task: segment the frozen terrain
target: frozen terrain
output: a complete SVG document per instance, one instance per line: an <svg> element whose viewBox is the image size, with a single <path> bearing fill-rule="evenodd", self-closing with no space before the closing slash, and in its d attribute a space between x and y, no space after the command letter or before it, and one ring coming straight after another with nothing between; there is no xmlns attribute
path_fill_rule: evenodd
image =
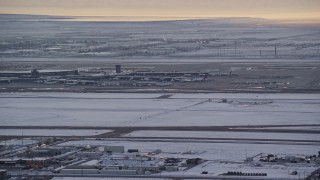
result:
<svg viewBox="0 0 320 180"><path fill-rule="evenodd" d="M82 140L78 141L69 141L58 145L61 146L85 146L89 144L97 146L103 146L107 145L114 146L120 145L121 146L125 146L125 149L138 149L142 152L152 152L157 149L161 149L164 153L169 154L173 157L190 158L197 158L197 157L209 160L226 161L244 161L246 157L246 151L248 157L261 153L288 154L286 155L316 154L319 148L318 145L295 145L273 144L248 144L244 143L240 144L224 143L206 143L198 142L200 143L180 142L165 142L123 141L94 140L93 140Z"/></svg>
<svg viewBox="0 0 320 180"><path fill-rule="evenodd" d="M308 174L309 174L318 168L316 166L290 165L292 166L282 165L269 165L257 166L257 164L241 164L230 162L222 162L210 161L183 172L166 172L162 174L167 175L172 175L177 174L186 176L186 177L194 175L203 176L203 175L199 174L204 171L208 171L208 177L213 176L217 176L221 174L225 173L229 171L233 172L237 171L238 172L249 173L247 172L254 173L266 173L269 175L266 177L255 177L255 179L291 179L306 178ZM294 172L292 171L297 171L298 175L290 175L289 173ZM235 176L234 179L240 179L245 178L240 176Z"/></svg>
<svg viewBox="0 0 320 180"><path fill-rule="evenodd" d="M122 178L110 177L106 178L92 177L88 178L90 177L55 177L51 180L106 180L104 179L113 180L127 180L128 178ZM143 180L167 180L167 178L143 178ZM130 178L132 180L139 180L142 178Z"/></svg>
<svg viewBox="0 0 320 180"><path fill-rule="evenodd" d="M307 134L285 133L266 133L244 132L212 132L200 131L202 132L188 131L134 131L134 132L124 135L124 137L160 137L164 138L168 137L189 138L220 138L241 139L281 139L302 140L319 140L319 134Z"/></svg>
<svg viewBox="0 0 320 180"><path fill-rule="evenodd" d="M120 126L124 127L137 126L203 126L270 125L293 125L291 124L306 125L319 124L320 120L320 96L317 94L205 94L175 94L169 98L165 99L159 99L160 94L89 94L80 93L76 94L48 93L2 93L0 96L1 103L0 108L0 126L80 126L105 127ZM228 100L223 103L222 99Z"/></svg>
<svg viewBox="0 0 320 180"><path fill-rule="evenodd" d="M52 129L0 129L0 136L45 136L92 136L101 134L111 132L110 130L70 130Z"/></svg>
<svg viewBox="0 0 320 180"><path fill-rule="evenodd" d="M320 167L306 163L289 164L283 163L260 162L244 163L245 159L261 153L300 157L317 154L319 150L320 110L320 70L320 24L302 24L247 18L224 18L196 20L140 22L88 21L82 18L43 16L9 15L0 15L0 71L21 71L62 69L79 70L99 70L104 69L113 70L115 64L121 64L123 69L139 67L156 72L209 72L213 75L211 81L188 83L178 83L167 89L160 87L98 87L94 85L65 86L67 84L41 84L24 81L14 82L3 80L0 85L0 146L33 144L39 141L28 139L16 139L23 136L65 136L58 146L83 146L91 145L101 147L108 145L123 146L127 149L137 149L142 153L151 153L158 149L163 151L155 157L196 158L203 158L205 162L193 168L174 172L163 172L164 176L213 177L228 171L267 173L269 179L292 179L301 178ZM55 179L95 179L93 178L63 178L55 177ZM300 175L292 176L287 174L295 170ZM270 93L244 93L238 94L233 92L268 92ZM203 92L201 93L172 93L174 92ZM201 171L208 171L208 175L201 175ZM71 92L78 93L58 93L54 91ZM87 93L89 92L110 92L108 93ZM211 93L213 92L232 92L234 93ZM131 92L129 93L109 93L111 92ZM127 178L107 178L118 180ZM143 93L147 88L150 93Z"/></svg>
<svg viewBox="0 0 320 180"><path fill-rule="evenodd" d="M28 138L25 138L21 139L13 139L0 142L0 145L3 146L17 145L20 146L25 145L29 145L34 144L39 142L40 141L30 139Z"/></svg>
<svg viewBox="0 0 320 180"><path fill-rule="evenodd" d="M290 23L252 18L225 18L171 21L143 21L137 22L87 21L68 17L13 15L7 15L1 14L0 19L0 57L8 61L12 58L22 59L27 57L31 58L48 57L62 58L79 57L93 57L105 61L124 58L129 59L139 58L146 59L158 57L172 61L171 58L178 58L198 60L198 58L208 58L213 61L218 58L256 58L261 59L279 58L291 60L296 59L319 59L319 24L308 24Z"/></svg>
<svg viewBox="0 0 320 180"><path fill-rule="evenodd" d="M302 178L319 167L312 165L302 165L296 164L292 165L280 164L268 164L258 165L253 163L245 164L243 163L246 157L254 156L260 153L272 153L280 155L293 155L297 156L305 154L315 154L318 150L318 146L300 145L279 145L251 144L240 144L218 143L198 143L182 142L178 143L164 142L150 142L110 141L103 141L86 140L82 141L70 141L59 145L64 146L77 145L84 146L88 144L99 146L102 146L106 144L111 145L124 145L128 149L139 149L140 152L152 152L159 148L163 152L155 156L164 157L195 158L202 158L208 160L208 161L193 168L184 171L174 172L166 172L162 175L176 175L195 176L193 175L204 176L200 174L203 171L209 171L208 177L217 176L220 174L230 171L254 172L261 173L268 173L268 178L279 178L284 179L288 178L288 172L291 172L297 170ZM295 178L295 176L290 176L291 178Z"/></svg>
<svg viewBox="0 0 320 180"><path fill-rule="evenodd" d="M156 71L190 71L213 72L226 75L232 72L234 76L230 77L220 76L215 76L207 82L176 83L163 92L205 92L280 92L295 93L299 92L318 93L320 88L319 72L320 52L320 23L306 24L251 18L226 18L162 21L116 22L113 18L88 21L87 17L75 18L71 17L13 15L1 15L0 17L0 71L29 71L33 69L43 70L58 69L71 69L110 68L117 64L129 67L147 66ZM56 91L63 92L132 92L133 87L123 85L114 87L93 85L79 86L64 86L63 84L25 83L26 79L13 80L9 78L0 79L1 83L0 92L32 92L39 91L52 92ZM161 92L163 88L156 86L142 88L134 91ZM10 83L17 80L17 83Z"/></svg>

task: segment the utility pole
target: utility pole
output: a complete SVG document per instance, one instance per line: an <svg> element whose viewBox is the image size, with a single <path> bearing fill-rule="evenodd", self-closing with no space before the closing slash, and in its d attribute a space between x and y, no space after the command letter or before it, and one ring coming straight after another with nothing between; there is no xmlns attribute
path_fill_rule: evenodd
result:
<svg viewBox="0 0 320 180"><path fill-rule="evenodd" d="M260 58L262 55L262 50L260 48Z"/></svg>
<svg viewBox="0 0 320 180"><path fill-rule="evenodd" d="M277 45L275 43L275 51L274 52L276 57L277 55Z"/></svg>

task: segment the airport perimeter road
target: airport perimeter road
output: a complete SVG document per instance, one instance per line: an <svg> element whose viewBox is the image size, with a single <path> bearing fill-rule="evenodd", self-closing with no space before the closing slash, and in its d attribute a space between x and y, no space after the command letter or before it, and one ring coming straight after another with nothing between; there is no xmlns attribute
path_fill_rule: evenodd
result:
<svg viewBox="0 0 320 180"><path fill-rule="evenodd" d="M90 136L91 135L85 136L82 135L78 136L55 136L58 137L62 137L67 140L82 139L107 140L110 141L134 141L139 142L143 141L156 142L190 142L213 143L234 143L257 144L276 144L299 145L320 145L320 141L311 137L316 136L320 134L320 130L315 130L303 129L311 126L316 127L320 127L320 125L269 125L267 126L218 126L196 127L118 127L62 127L58 126L54 127L40 126L6 126L0 127L0 129L13 131L17 129L22 130L34 130L38 129L57 130L68 130L79 131L87 129L94 130L102 130L100 129L108 130L108 132L102 134ZM195 136L191 135L183 137L174 135L170 136L170 132L179 133L179 132L186 133L188 132L193 133L215 133L219 136ZM148 134L135 136L127 135L131 133L138 132L140 131L145 132L168 132L169 134L153 136L149 136ZM7 139L21 137L21 135L13 136L15 135L0 136L0 139L7 140ZM262 134L271 134L275 132L275 136L280 136L282 137L272 138L261 135ZM252 137L245 136L241 137L236 135L242 133L246 134L253 133ZM24 137L41 137L41 135L24 135ZM298 137L291 137L292 134L296 134ZM254 134L261 134L259 136L255 136ZM224 134L220 138L219 134ZM311 138L304 138L306 136ZM300 136L304 137L299 139ZM291 129L285 129L287 128L293 128Z"/></svg>
<svg viewBox="0 0 320 180"><path fill-rule="evenodd" d="M298 124L294 125L261 125L239 126L158 126L154 127L150 126L123 127L93 126L85 126L87 127L79 126L0 126L0 129L54 129L69 130L67 129L78 130L76 129L83 130L87 129L94 130L99 130L104 129L102 130L108 129L113 131L107 133L95 136L93 137L118 137L124 134L130 133L134 131L148 130L153 131L163 130L166 131L218 131L241 132L266 132L289 133L303 133L316 134L320 134L320 130L303 129L303 127L319 127L320 128L320 124Z"/></svg>
<svg viewBox="0 0 320 180"><path fill-rule="evenodd" d="M228 180L239 179L239 176L235 177L217 176L197 175L190 175L186 176L182 175L164 175L160 174L146 175L137 175L133 176L117 175L97 174L81 174L77 175L71 174L57 174L59 173L53 174L48 172L47 174L43 173L39 174L33 173L28 174L24 174L14 173L10 175L13 177L26 177L31 178L52 177L67 177L78 178L82 177L93 178L124 178L128 179L133 178L138 179L136 178L143 179L147 178L149 179L151 178L168 179L180 180L185 179L223 179ZM262 180L260 179L271 180L275 178L259 177L245 177L241 176L241 179L246 180ZM279 180L283 180L278 178L277 178Z"/></svg>

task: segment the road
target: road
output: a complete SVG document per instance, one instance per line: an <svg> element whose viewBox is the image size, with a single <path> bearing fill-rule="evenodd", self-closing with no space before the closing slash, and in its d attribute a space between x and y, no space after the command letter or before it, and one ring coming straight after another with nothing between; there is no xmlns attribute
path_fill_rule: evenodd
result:
<svg viewBox="0 0 320 180"><path fill-rule="evenodd" d="M303 127L320 127L320 125L316 124L312 125L268 125L246 126L201 126L197 127L183 126L174 126L152 127L87 127L65 126L0 126L0 129L62 129L66 130L70 129L75 130L77 129L82 130L86 129L95 130L107 129L113 131L106 133L102 134L93 136L61 136L67 140L80 139L100 139L114 141L139 141L162 142L190 142L213 143L244 143L248 144L252 143L257 144L275 144L308 145L320 145L320 140L305 140L283 139L273 139L267 138L263 139L259 138L215 138L193 137L128 137L124 137L123 135L137 131L141 131L145 130L152 131L186 131L209 132L207 131L216 132L247 132L270 133L287 133L316 134L320 134L320 130L313 130L303 129ZM15 138L22 136L1 136L0 138L1 140ZM281 128L294 128L296 129L272 129L273 128ZM25 136L23 137L40 137L38 136ZM297 129L297 128L301 127L301 129Z"/></svg>

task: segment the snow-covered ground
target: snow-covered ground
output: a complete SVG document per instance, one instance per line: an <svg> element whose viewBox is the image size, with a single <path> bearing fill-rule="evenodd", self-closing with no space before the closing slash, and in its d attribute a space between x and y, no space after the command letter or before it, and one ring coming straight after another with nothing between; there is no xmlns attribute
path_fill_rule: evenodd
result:
<svg viewBox="0 0 320 180"><path fill-rule="evenodd" d="M13 139L0 142L0 145L3 146L17 145L21 146L19 145L26 145L35 144L39 142L38 140L33 140L28 138L25 138L21 139Z"/></svg>
<svg viewBox="0 0 320 180"><path fill-rule="evenodd" d="M252 127L250 128L251 127L245 128L246 127L242 128L230 128L233 129L253 129L260 130L258 129L263 130L307 130L320 131L320 126L301 126L297 127L272 127L256 128Z"/></svg>
<svg viewBox="0 0 320 180"><path fill-rule="evenodd" d="M248 157L253 156L260 153L272 153L276 154L297 155L305 154L306 155L310 155L317 154L319 150L319 145L296 145L274 144L249 144L243 143L239 144L225 143L206 143L198 142L200 143L180 142L156 142L134 141L114 141L92 140L82 140L80 141L69 141L58 145L61 146L83 146L87 145L104 146L108 145L111 146L123 146L127 149L139 149L140 152L152 152L158 149L162 149L163 153L168 155L172 157L191 158L197 158L197 157L209 160L228 161L242 161L246 159L246 153ZM159 156L163 156L162 152Z"/></svg>
<svg viewBox="0 0 320 180"><path fill-rule="evenodd" d="M196 175L201 176L217 176L221 174L226 173L229 171L233 172L252 173L267 173L267 176L263 177L256 177L257 179L261 178L262 179L268 178L269 179L298 179L307 177L308 175L319 167L312 165L303 165L289 164L291 165L285 164L280 165L278 164L261 164L257 166L253 164L248 164L228 162L224 162L208 161L193 168L186 171L180 172L165 172L161 174L166 175L175 175L173 174L188 176ZM247 176L227 176L230 177L238 177L239 180ZM208 175L201 175L200 173L204 171L208 171ZM298 175L290 175L293 171L297 171Z"/></svg>
<svg viewBox="0 0 320 180"><path fill-rule="evenodd" d="M265 62L275 58L280 57L290 61L299 59L319 59L319 24L310 26L306 24L287 23L282 21L275 21L253 18L218 18L203 20L166 21L138 22L109 22L110 19L105 22L87 22L63 17L56 19L47 17L19 15L0 15L1 26L0 33L1 41L0 53L7 62L16 59L20 61L27 61L31 57L33 61L64 61L70 57L69 61L83 61L82 57L98 57L102 61L114 61L115 58L124 62L154 62L152 58L159 58L158 62L164 63L189 61L193 63L199 61L203 58L207 58L209 62L213 62L217 59L251 59L258 58ZM141 57L145 60L140 61L132 60ZM276 57L274 50L276 45L277 50ZM40 57L58 57L53 59ZM180 61L173 60L172 58L181 59ZM88 42L93 42L89 47Z"/></svg>
<svg viewBox="0 0 320 180"><path fill-rule="evenodd" d="M127 99L146 98L156 98L160 96L161 96L161 94L157 94L145 93L144 94L140 93L93 93L0 93L0 98L31 98L29 99L38 98L46 98L51 99L49 98L57 99L61 98L62 99Z"/></svg>
<svg viewBox="0 0 320 180"><path fill-rule="evenodd" d="M28 136L92 136L110 132L112 131L110 130L71 130L53 129L0 129L0 136L23 136L21 135Z"/></svg>
<svg viewBox="0 0 320 180"><path fill-rule="evenodd" d="M287 133L267 133L245 132L219 132L199 131L201 132L195 131L134 131L134 132L124 135L124 137L168 137L189 138L225 138L238 139L236 138L243 139L276 139L297 140L319 140L319 134L309 134Z"/></svg>
<svg viewBox="0 0 320 180"><path fill-rule="evenodd" d="M118 177L120 178L112 177L106 177L108 178L104 177L55 177L51 180L126 180L129 178L124 178ZM143 178L143 180L167 180L167 178ZM130 178L130 180L141 180L141 178Z"/></svg>
<svg viewBox="0 0 320 180"><path fill-rule="evenodd" d="M175 94L167 99L156 99L162 94L141 94L137 93L123 94L112 94L76 93L72 94L64 93L2 93L0 96L0 125L3 126L101 126L213 126L236 125L269 125L312 124L320 124L320 95L316 94ZM227 103L222 103L221 99L227 99Z"/></svg>
<svg viewBox="0 0 320 180"><path fill-rule="evenodd" d="M219 143L201 143L179 142L181 143L173 142L144 142L120 141L85 140L81 141L70 141L59 145L59 146L82 145L88 145L88 144L100 146L111 145L120 145L125 146L126 149L139 149L140 152L152 152L159 148L163 152L154 156L161 157L195 158L202 158L208 160L208 161L195 167L185 171L173 172L162 172L161 174L166 175L195 176L193 175L206 176L199 174L203 171L207 171L209 172L208 176L219 176L217 175L231 171L241 171L244 173L266 173L268 174L267 178L281 178L285 179L288 178L288 172L297 171L300 175L293 176L289 175L290 178L305 177L320 166L301 164L278 164L254 162L250 164L245 164L244 161L246 157L251 157L261 153L272 153L285 156L290 155L300 156L317 154L319 147L316 145L287 145L279 144L275 145L265 144L241 144Z"/></svg>
<svg viewBox="0 0 320 180"><path fill-rule="evenodd" d="M207 63L217 62L228 63L232 63L236 62L241 63L277 63L275 64L288 63L302 64L311 63L318 63L320 59L304 59L303 61L300 59L277 59L279 58L271 59L256 59L240 58L236 59L220 58L182 58L155 58L151 57L145 58L128 58L124 59L116 58L96 58L98 57L92 58L88 58L84 57L80 58L70 58L61 57L57 58L1 58L1 61L6 62L48 62L52 61L59 62L98 62L105 61L111 63L133 63L138 64L136 63L151 64L191 64L198 63L196 64Z"/></svg>

